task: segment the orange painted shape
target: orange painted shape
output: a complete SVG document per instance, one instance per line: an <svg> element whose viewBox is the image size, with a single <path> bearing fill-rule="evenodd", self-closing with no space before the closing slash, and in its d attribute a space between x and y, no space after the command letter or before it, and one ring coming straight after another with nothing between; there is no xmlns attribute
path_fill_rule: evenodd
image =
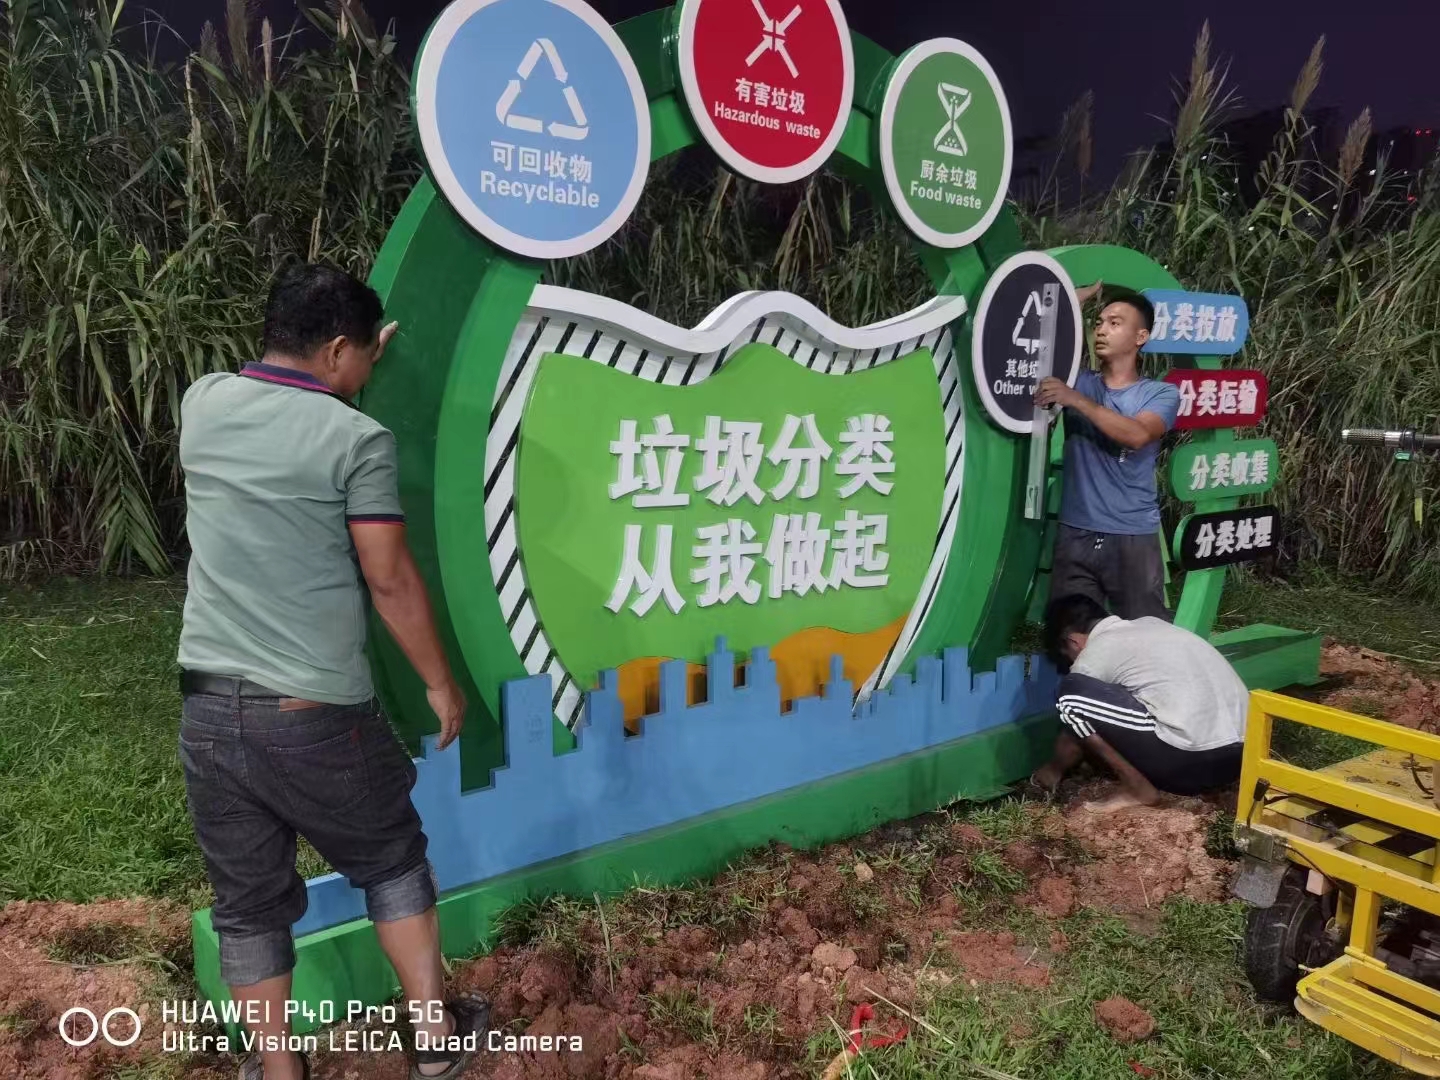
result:
<svg viewBox="0 0 1440 1080"><path fill-rule="evenodd" d="M811 628L790 636L771 649L784 709L788 710L796 699L819 695L829 677L831 657L841 656L845 676L857 689L882 663L902 632L906 616L886 626L866 633L849 633L826 628ZM659 713L659 669L669 658L647 657L629 661L618 669L620 699L627 729L635 733L641 717ZM687 705L695 705L707 701L707 672L705 666L687 663ZM743 664L737 664L735 685L743 685Z"/></svg>
<svg viewBox="0 0 1440 1080"><path fill-rule="evenodd" d="M789 636L770 651L776 667L783 708L788 709L794 700L819 694L829 677L831 657L842 657L845 677L858 689L882 663L902 632L907 616L903 616L891 624L873 631L857 634L825 628L812 628Z"/></svg>
<svg viewBox="0 0 1440 1080"><path fill-rule="evenodd" d="M670 662L668 657L646 657L627 662L618 669L619 685L618 692L627 729L632 733L638 731L638 722L641 717L659 713L659 669L662 664ZM703 703L707 698L707 670L703 665L687 664L687 705Z"/></svg>

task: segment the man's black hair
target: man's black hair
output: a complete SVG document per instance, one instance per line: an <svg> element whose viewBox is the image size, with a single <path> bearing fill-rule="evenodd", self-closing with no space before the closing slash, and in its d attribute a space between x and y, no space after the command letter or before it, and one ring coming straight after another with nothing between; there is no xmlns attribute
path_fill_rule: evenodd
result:
<svg viewBox="0 0 1440 1080"><path fill-rule="evenodd" d="M1129 305L1139 313L1143 326L1147 332L1153 332L1155 315L1153 304L1139 292L1124 291L1112 296L1105 296L1102 303L1106 307L1112 304L1119 303Z"/></svg>
<svg viewBox="0 0 1440 1080"><path fill-rule="evenodd" d="M1087 634L1100 622L1107 618L1108 614L1104 607L1089 596L1076 594L1057 598L1050 603L1047 609L1045 632L1045 646L1047 654L1055 664L1063 669L1069 665L1062 648L1069 633Z"/></svg>
<svg viewBox="0 0 1440 1080"><path fill-rule="evenodd" d="M363 345L374 343L384 307L375 291L348 273L330 266L300 263L294 263L281 270L274 280L267 303L263 335L264 352L299 359L307 358L319 347L342 336Z"/></svg>

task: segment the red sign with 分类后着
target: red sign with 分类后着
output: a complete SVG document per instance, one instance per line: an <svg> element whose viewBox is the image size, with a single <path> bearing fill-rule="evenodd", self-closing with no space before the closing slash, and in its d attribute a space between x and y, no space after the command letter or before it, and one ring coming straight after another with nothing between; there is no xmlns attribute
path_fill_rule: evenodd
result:
<svg viewBox="0 0 1440 1080"><path fill-rule="evenodd" d="M1263 372L1244 370L1209 370L1188 369L1172 371L1166 375L1164 381L1176 386L1180 394L1179 410L1175 427L1179 430L1232 428L1256 425L1265 416L1268 405L1268 382Z"/></svg>

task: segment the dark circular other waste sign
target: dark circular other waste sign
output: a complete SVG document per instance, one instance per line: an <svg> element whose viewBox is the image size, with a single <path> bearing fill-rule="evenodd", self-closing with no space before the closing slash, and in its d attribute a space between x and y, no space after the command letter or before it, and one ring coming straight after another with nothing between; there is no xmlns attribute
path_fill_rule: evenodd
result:
<svg viewBox="0 0 1440 1080"><path fill-rule="evenodd" d="M990 278L979 301L973 325L972 360L976 382L989 416L1003 429L1018 434L1030 434L1034 420L1034 390L1040 378L1047 330L1052 334L1052 373L1073 386L1079 374L1082 335L1080 304L1068 275L1054 258L1039 252L1022 252L1005 261Z"/></svg>

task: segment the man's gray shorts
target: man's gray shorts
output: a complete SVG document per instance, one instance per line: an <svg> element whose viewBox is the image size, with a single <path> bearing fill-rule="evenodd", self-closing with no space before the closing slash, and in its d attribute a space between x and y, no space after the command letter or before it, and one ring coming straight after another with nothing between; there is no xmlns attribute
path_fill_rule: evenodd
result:
<svg viewBox="0 0 1440 1080"><path fill-rule="evenodd" d="M1087 595L1122 619L1131 620L1147 616L1173 621L1173 613L1165 607L1163 554L1158 533L1139 535L1107 534L1078 529L1060 524L1056 538L1049 596L1053 600L1072 595Z"/></svg>
<svg viewBox="0 0 1440 1080"><path fill-rule="evenodd" d="M289 972L296 962L291 927L307 910L307 891L295 867L297 834L304 836L330 865L366 894L368 916L375 922L392 921L423 913L436 904L437 892L419 817L410 798L417 771L376 701L352 706L323 705L281 712L280 699L186 694L180 740L190 813L215 893L212 922L220 941L221 975L229 986L246 986Z"/></svg>

